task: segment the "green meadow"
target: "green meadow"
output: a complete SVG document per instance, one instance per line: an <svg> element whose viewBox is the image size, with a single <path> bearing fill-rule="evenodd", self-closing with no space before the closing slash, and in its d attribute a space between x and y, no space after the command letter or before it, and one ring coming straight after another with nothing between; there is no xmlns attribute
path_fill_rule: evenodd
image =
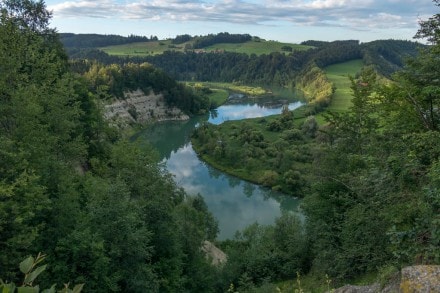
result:
<svg viewBox="0 0 440 293"><path fill-rule="evenodd" d="M222 51L260 55L274 52L287 53L291 52L281 50L283 46L287 46L292 48L292 50L306 50L312 47L309 46L271 41L259 40L257 41L253 40L248 42L235 44L229 43L220 43L202 49L198 49L194 51L209 52ZM186 45L192 45L193 41L188 42L176 45L171 43L171 40L160 40L162 41L144 42L132 43L128 44L102 47L100 49L110 55L125 56L145 56L161 54L167 51L177 51L184 52Z"/></svg>
<svg viewBox="0 0 440 293"><path fill-rule="evenodd" d="M362 68L363 64L361 59L358 59L336 64L328 66L324 70L328 79L333 83L336 89L332 97L332 100L328 110L338 112L345 111L349 109L351 105L352 91L350 87L351 83L348 76L355 76Z"/></svg>
<svg viewBox="0 0 440 293"><path fill-rule="evenodd" d="M144 56L161 54L167 50L178 50L183 51L183 46L179 44L179 47L182 46L182 48L169 48L175 46L171 44L171 40L166 40L162 41L140 42L120 45L110 46L99 48L103 51L110 55L125 56Z"/></svg>
<svg viewBox="0 0 440 293"><path fill-rule="evenodd" d="M283 51L282 48L283 46L291 47L293 51L296 50L306 50L312 47L309 46L301 45L296 44L284 43L273 41L268 41L263 40L259 41L251 41L243 43L235 43L237 44L229 43L221 43L206 47L205 50L209 52L214 51L224 50L224 51L240 53L261 55L264 54L269 54L273 52L290 53L289 51Z"/></svg>

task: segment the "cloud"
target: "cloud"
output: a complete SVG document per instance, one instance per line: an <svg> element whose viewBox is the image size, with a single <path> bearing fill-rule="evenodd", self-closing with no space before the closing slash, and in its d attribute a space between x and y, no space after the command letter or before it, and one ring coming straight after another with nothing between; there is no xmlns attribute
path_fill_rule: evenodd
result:
<svg viewBox="0 0 440 293"><path fill-rule="evenodd" d="M64 2L54 5L47 7L53 11L56 17L80 17L103 18L107 18L115 14L119 14L118 10L119 6L110 0L99 0L95 1L72 1Z"/></svg>
<svg viewBox="0 0 440 293"><path fill-rule="evenodd" d="M302 0L190 0L148 0L126 1L107 0L64 2L49 7L54 13L54 17L64 17L115 18L120 19L186 21L238 23L245 24L271 24L282 21L298 25L329 26L337 26L346 27L356 30L360 30L368 28L404 28L417 26L417 17L432 14L433 4L428 1L422 3L418 0L314 0L310 1Z"/></svg>

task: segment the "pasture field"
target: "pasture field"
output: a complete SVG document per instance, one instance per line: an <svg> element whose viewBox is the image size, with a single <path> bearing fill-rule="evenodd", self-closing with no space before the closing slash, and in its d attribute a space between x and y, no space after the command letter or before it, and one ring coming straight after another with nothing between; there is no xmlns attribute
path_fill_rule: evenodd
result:
<svg viewBox="0 0 440 293"><path fill-rule="evenodd" d="M301 45L296 44L284 43L273 41L268 41L263 40L259 41L251 41L243 43L235 43L237 44L229 43L223 43L215 44L211 46L204 48L207 52L212 51L219 51L224 50L224 51L240 53L245 53L249 55L253 54L257 55L268 54L274 52L278 52L286 54L291 53L288 51L283 51L282 48L283 46L291 47L293 51L296 50L306 50L312 47L309 46Z"/></svg>
<svg viewBox="0 0 440 293"><path fill-rule="evenodd" d="M253 40L243 43L239 43L235 44L231 43L221 43L206 47L206 48L193 50L197 52L225 52L223 51L231 52L261 55L264 54L268 54L273 52L290 53L290 52L281 50L284 45L292 48L292 50L306 50L312 47L309 46L271 41L260 40L258 41ZM172 44L170 40L160 40L162 41L142 42L134 43L104 47L99 48L110 55L125 56L145 56L161 54L167 51L177 51L184 52L186 45L192 45L193 41L180 44Z"/></svg>
<svg viewBox="0 0 440 293"><path fill-rule="evenodd" d="M225 89L212 88L211 91L213 92L208 96L212 104L219 106L223 104L227 101L229 94L227 90Z"/></svg>
<svg viewBox="0 0 440 293"><path fill-rule="evenodd" d="M183 47L181 49L177 48L172 49L169 47L175 46L171 44L171 40L166 40L164 41L140 42L132 43L128 44L118 45L104 47L98 48L110 55L125 56L144 56L161 54L167 50L172 50L183 51L184 45L178 45Z"/></svg>
<svg viewBox="0 0 440 293"><path fill-rule="evenodd" d="M327 110L332 111L339 112L348 110L352 105L351 101L352 97L351 83L348 76L355 76L362 68L363 64L361 59L358 59L336 64L328 66L324 70L326 74L328 79L335 85L336 89L335 93L333 94L331 103Z"/></svg>
<svg viewBox="0 0 440 293"><path fill-rule="evenodd" d="M241 93L250 96L262 96L268 94L270 91L267 89L257 86L241 85L232 83L222 82L202 82L198 81L196 82L186 82L187 85L193 87L206 87L212 90L222 90L223 92L230 93L228 92Z"/></svg>

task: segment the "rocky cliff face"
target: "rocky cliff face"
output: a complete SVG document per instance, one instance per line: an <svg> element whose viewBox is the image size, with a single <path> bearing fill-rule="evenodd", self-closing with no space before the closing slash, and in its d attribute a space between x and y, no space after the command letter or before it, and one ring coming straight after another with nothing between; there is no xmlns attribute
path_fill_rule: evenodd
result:
<svg viewBox="0 0 440 293"><path fill-rule="evenodd" d="M142 90L137 90L132 92L126 92L123 100L116 99L110 104L104 106L104 117L112 124L121 128L127 127L129 125L137 123L142 124L151 121L178 120L186 120L190 117L184 113L179 109L175 107L168 107L165 102L164 98L162 94L157 95L153 93L146 95Z"/></svg>
<svg viewBox="0 0 440 293"><path fill-rule="evenodd" d="M212 265L217 266L226 263L227 259L227 255L221 250L212 243L212 242L205 240L202 245L202 250L205 254L207 258L211 260Z"/></svg>

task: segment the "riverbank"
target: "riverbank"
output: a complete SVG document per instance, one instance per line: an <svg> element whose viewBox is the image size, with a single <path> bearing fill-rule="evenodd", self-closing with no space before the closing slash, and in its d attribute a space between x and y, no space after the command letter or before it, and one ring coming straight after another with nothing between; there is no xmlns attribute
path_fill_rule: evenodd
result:
<svg viewBox="0 0 440 293"><path fill-rule="evenodd" d="M318 126L314 118L301 119L295 119L294 112L285 110L281 116L272 116L250 119L243 121L226 121L219 125L203 124L195 130L191 140L194 148L198 155L209 164L222 171L248 181L297 197L303 197L309 188L311 180L311 165L313 158L312 154L315 146L313 142Z"/></svg>
<svg viewBox="0 0 440 293"><path fill-rule="evenodd" d="M193 147L200 158L217 169L229 174L254 183L262 185L287 194L302 197L312 184L310 170L314 155L314 149L319 148L319 143L314 139L321 140L325 136L317 129L325 123L324 116L327 111L347 111L351 105L350 82L348 76L354 76L362 67L362 60L353 60L348 62L332 65L319 72L319 80L333 83L333 97L329 106L315 117L311 115L316 109L316 105L312 103L291 111L285 111L280 115L235 121L226 121L220 125L206 125L196 130L192 138ZM327 74L324 78L321 73Z"/></svg>

